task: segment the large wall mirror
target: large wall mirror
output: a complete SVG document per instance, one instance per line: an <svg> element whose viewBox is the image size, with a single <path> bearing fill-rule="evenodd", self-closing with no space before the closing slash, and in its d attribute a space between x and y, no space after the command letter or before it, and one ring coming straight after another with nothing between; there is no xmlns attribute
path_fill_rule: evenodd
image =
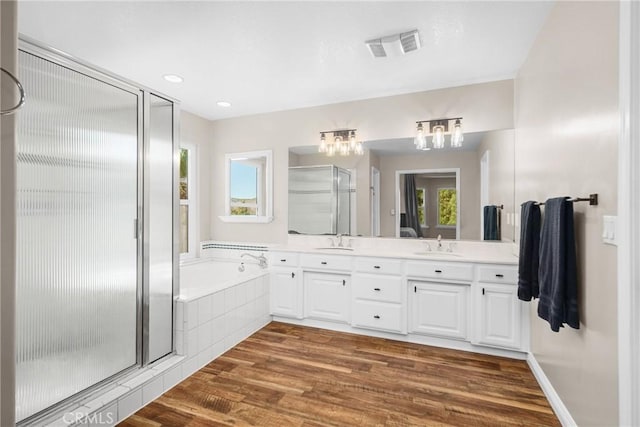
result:
<svg viewBox="0 0 640 427"><path fill-rule="evenodd" d="M270 149L263 151L259 151L225 154L225 214L219 217L226 222L260 222L264 223L273 221L272 181L272 153Z"/></svg>
<svg viewBox="0 0 640 427"><path fill-rule="evenodd" d="M416 150L413 137L363 142L365 154L361 156L338 156L330 157L317 153L317 146L291 147L289 151L289 168L330 165L350 171L352 183L350 213L351 219L351 235L414 238L434 238L439 234L444 239L485 240L486 234L485 228L487 207L494 209L497 216L497 230L492 240L514 241L515 218L514 189L514 130L509 129L470 133L466 133L462 147L424 151ZM407 194L413 194L419 208L417 213L419 226L410 226L411 213L407 206ZM289 197L289 211L296 208L297 199ZM413 190L407 193L407 181Z"/></svg>

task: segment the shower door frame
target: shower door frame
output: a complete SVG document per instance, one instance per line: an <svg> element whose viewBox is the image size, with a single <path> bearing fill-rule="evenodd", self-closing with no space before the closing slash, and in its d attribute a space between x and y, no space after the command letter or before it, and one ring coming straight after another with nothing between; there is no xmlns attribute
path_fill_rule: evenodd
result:
<svg viewBox="0 0 640 427"><path fill-rule="evenodd" d="M18 51L33 55L127 92L137 96L137 182L136 186L137 196L137 218L132 226L132 233L135 233L136 241L136 356L135 363L119 372L24 419L16 422L19 426L46 419L71 407L76 403L90 395L97 393L113 386L117 380L125 377L150 364L146 357L149 340L148 331L144 330L144 318L149 309L149 297L147 276L149 268L147 250L149 237L146 233L148 229L146 222L149 213L145 211L144 201L149 199L149 187L145 187L146 155L149 145L148 116L150 94L163 98L173 104L173 142L172 205L172 257L173 299L179 290L179 195L178 191L179 171L176 165L179 157L180 115L179 101L169 96L136 83L23 35L19 33L18 44ZM154 365L175 354L174 314L172 305L171 320L172 330L171 350L164 356L154 361Z"/></svg>

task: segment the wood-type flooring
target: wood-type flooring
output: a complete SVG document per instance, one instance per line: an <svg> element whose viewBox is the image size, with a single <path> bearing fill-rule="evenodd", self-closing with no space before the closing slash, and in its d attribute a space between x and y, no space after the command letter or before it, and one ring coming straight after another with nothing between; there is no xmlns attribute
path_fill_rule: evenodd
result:
<svg viewBox="0 0 640 427"><path fill-rule="evenodd" d="M272 322L177 385L121 423L122 427L188 426L193 427L218 426L362 426L560 426L559 422L525 361L485 355L312 328Z"/></svg>

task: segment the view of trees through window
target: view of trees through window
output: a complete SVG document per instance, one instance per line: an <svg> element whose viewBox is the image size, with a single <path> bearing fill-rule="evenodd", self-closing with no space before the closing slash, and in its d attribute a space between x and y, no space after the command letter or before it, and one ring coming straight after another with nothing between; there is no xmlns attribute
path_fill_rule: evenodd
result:
<svg viewBox="0 0 640 427"><path fill-rule="evenodd" d="M418 204L418 213L419 221L421 225L426 226L426 196L424 188L416 188L416 196Z"/></svg>
<svg viewBox="0 0 640 427"><path fill-rule="evenodd" d="M180 158L179 171L180 175L179 180L180 208L179 207L180 230L180 253L187 253L189 249L188 241L189 242L188 230L189 220L189 184L188 180L189 158L189 150L185 149L180 149Z"/></svg>
<svg viewBox="0 0 640 427"><path fill-rule="evenodd" d="M455 189L443 189L438 189L438 225L445 226L456 226L457 222L457 195Z"/></svg>

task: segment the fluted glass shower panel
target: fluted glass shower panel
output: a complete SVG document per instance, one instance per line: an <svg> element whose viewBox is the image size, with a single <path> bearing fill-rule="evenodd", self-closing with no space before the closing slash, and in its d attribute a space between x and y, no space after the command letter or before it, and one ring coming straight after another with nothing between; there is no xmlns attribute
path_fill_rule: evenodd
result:
<svg viewBox="0 0 640 427"><path fill-rule="evenodd" d="M135 222L138 217L138 151L140 94L21 51L19 55L20 77L28 91L28 101L17 117L17 270L16 415L18 420L24 419L138 363L138 248Z"/></svg>

